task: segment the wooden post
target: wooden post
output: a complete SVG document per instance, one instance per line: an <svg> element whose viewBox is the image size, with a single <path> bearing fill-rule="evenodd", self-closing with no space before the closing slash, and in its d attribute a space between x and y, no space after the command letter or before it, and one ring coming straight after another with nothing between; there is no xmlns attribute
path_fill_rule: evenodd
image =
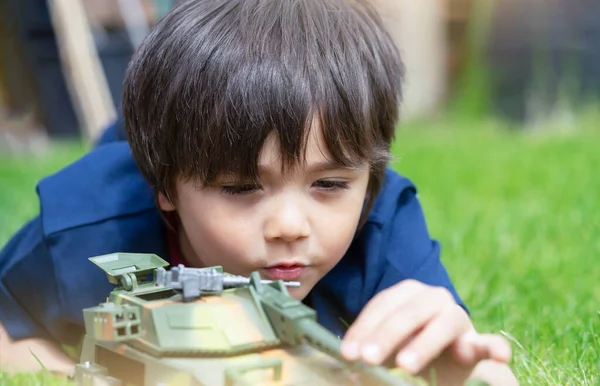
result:
<svg viewBox="0 0 600 386"><path fill-rule="evenodd" d="M94 141L108 125L117 117L107 82L93 39L84 8L79 0L47 0L60 54L62 66L70 94L81 125L88 140Z"/></svg>
<svg viewBox="0 0 600 386"><path fill-rule="evenodd" d="M429 116L439 108L445 94L447 84L446 57L446 37L445 28L446 0L369 0L381 16L388 30L399 49L406 68L404 87L404 100L401 107L403 119L409 119L425 117Z"/></svg>

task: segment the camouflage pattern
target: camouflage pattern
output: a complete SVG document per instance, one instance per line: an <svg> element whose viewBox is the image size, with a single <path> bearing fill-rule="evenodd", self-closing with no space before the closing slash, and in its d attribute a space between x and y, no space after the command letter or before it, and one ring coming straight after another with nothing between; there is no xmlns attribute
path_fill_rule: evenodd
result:
<svg viewBox="0 0 600 386"><path fill-rule="evenodd" d="M389 385L408 386L427 385L423 380L410 376L398 369L367 365L361 362L348 362L340 355L340 339L317 323L315 310L290 297L284 282L262 281L256 271L247 281L234 280L234 287L215 290L213 286L200 288L199 295L184 300L180 285L176 289L172 280L164 281L164 268L168 263L156 255L115 253L91 258L92 262L105 271L109 281L117 286L110 294L106 302L83 311L86 331L80 363L75 368L75 381L80 386L105 385L145 385L184 386L215 385L233 386L250 385ZM223 272L221 267L210 267L205 270L225 276L233 276Z"/></svg>

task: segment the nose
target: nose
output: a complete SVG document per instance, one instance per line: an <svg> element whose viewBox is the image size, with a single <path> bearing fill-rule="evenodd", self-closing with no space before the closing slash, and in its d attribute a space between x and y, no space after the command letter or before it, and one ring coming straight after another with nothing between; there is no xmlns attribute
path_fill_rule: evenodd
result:
<svg viewBox="0 0 600 386"><path fill-rule="evenodd" d="M266 241L271 241L280 240L289 242L310 236L310 225L306 211L303 206L300 199L291 195L286 195L275 200L272 205L268 210L270 211L265 226L264 233Z"/></svg>

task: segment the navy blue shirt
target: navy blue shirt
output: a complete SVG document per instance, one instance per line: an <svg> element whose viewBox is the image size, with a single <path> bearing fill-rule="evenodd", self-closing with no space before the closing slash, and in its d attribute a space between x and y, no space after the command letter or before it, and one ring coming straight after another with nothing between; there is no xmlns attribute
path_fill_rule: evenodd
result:
<svg viewBox="0 0 600 386"><path fill-rule="evenodd" d="M74 163L40 181L37 187L41 212L23 227L0 252L0 321L13 339L40 337L71 345L79 344L83 331L83 308L94 306L103 301L114 287L108 282L105 274L89 261L88 257L117 252L154 253L169 260L166 228L155 202L152 191L137 169L127 142L120 139L118 123L109 129L95 148ZM382 189L365 224L338 265L317 284L310 295L311 304L317 310L320 322L336 334L343 335L343 326L339 321L352 322L370 298L381 291L409 277L430 285L446 287L453 294L458 304L465 308L440 260L440 245L429 235L415 186L408 180L388 168Z"/></svg>

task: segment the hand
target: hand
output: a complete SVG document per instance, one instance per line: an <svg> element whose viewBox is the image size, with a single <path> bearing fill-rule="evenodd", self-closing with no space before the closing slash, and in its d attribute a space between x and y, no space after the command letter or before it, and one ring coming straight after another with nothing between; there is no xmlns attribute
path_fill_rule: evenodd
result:
<svg viewBox="0 0 600 386"><path fill-rule="evenodd" d="M10 336L2 324L0 322L0 370L10 373L35 372L42 369L38 360L51 372L69 374L74 370L75 362L66 354L62 350L56 343L39 338L29 338L15 341Z"/></svg>
<svg viewBox="0 0 600 386"><path fill-rule="evenodd" d="M502 337L494 335L481 335L476 333L466 312L457 304L449 291L441 287L432 287L413 280L406 280L380 293L370 301L346 333L341 346L342 354L349 360L361 360L371 364L381 364L386 361L393 355L395 364L413 374L417 374L427 367L442 354L462 370L472 369L480 360L493 359L506 363L510 360L511 353L509 344ZM444 369L452 370L444 363Z"/></svg>

